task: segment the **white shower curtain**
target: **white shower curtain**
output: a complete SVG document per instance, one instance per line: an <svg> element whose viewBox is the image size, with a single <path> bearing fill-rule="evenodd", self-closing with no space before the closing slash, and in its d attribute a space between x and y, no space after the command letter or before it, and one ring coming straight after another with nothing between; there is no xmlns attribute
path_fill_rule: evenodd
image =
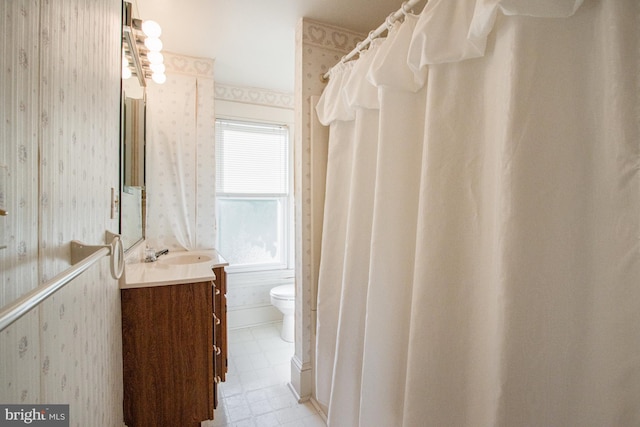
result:
<svg viewBox="0 0 640 427"><path fill-rule="evenodd" d="M149 247L157 249L184 250L207 249L215 247L216 237L215 194L215 145L214 82L212 74L207 75L206 71L213 69L213 61L205 58L194 58L165 53L167 61L167 81L161 85L153 83L147 86L147 132L146 136L147 158L146 178L147 186L147 217L146 242Z"/></svg>
<svg viewBox="0 0 640 427"><path fill-rule="evenodd" d="M409 15L356 61L336 68L318 106L318 118L330 127L325 214L319 279L316 363L316 399L328 408L328 425L333 427L462 426L640 426L640 157L640 2L633 0L430 0L419 16Z"/></svg>

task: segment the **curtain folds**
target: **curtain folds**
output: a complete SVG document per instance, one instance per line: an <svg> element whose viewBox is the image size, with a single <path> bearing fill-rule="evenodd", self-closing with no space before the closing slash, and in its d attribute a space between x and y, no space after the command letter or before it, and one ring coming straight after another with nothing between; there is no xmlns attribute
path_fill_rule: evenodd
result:
<svg viewBox="0 0 640 427"><path fill-rule="evenodd" d="M190 172L194 165L193 148L195 144L194 136L197 123L197 85L195 77L184 75L171 75L166 85L150 85L147 89L148 150L149 158L147 167L149 176L155 179L149 179L147 198L149 217L147 224L147 240L150 247L178 249L190 249L195 247L195 214L196 196L195 191L191 191L193 176Z"/></svg>
<svg viewBox="0 0 640 427"><path fill-rule="evenodd" d="M189 67L184 65L195 61L194 69L213 70L213 61L202 58L189 58L168 54L168 67L175 67L174 62L180 64L183 70L168 69L166 83L162 85L152 84L147 87L147 133L146 137L147 151L147 220L146 241L149 246L156 249L189 250L214 247L216 238L215 197L215 164L215 144L214 83L213 76L190 73Z"/></svg>
<svg viewBox="0 0 640 427"><path fill-rule="evenodd" d="M483 0L447 1L431 0L419 16L409 15L356 61L335 68L317 107L320 122L331 127L318 298L316 357L316 399L328 408L328 426L614 426L640 426L640 285L640 4L634 0L568 1Z"/></svg>

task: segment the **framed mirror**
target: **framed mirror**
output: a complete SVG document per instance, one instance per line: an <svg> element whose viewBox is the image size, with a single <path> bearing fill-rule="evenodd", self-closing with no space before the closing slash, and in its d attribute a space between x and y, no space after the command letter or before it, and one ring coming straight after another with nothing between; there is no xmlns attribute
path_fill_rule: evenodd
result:
<svg viewBox="0 0 640 427"><path fill-rule="evenodd" d="M145 166L146 102L144 82L144 78L140 78L135 74L128 73L122 77L121 108L120 177L120 234L126 251L145 237L146 200L145 185ZM124 62L140 61L138 57L134 60L133 56L138 56L137 52L132 52L130 40L131 28L129 24L132 20L130 3L123 2L123 42L122 46L123 68L127 66Z"/></svg>
<svg viewBox="0 0 640 427"><path fill-rule="evenodd" d="M135 87L127 89L127 86L133 86L138 82L134 79L123 80L123 85L121 109L122 132L121 139L121 171L120 233L126 250L144 238L145 222L145 130L146 104L144 94L144 88Z"/></svg>

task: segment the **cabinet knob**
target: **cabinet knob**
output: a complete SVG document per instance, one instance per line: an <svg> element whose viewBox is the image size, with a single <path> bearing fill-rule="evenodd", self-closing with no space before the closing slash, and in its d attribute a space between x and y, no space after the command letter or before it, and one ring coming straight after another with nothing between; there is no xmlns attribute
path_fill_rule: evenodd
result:
<svg viewBox="0 0 640 427"><path fill-rule="evenodd" d="M221 354L221 348L217 346L214 345L213 348L214 346L215 355L217 356Z"/></svg>
<svg viewBox="0 0 640 427"><path fill-rule="evenodd" d="M220 293L220 291L216 286L215 291L215 295L219 295Z"/></svg>
<svg viewBox="0 0 640 427"><path fill-rule="evenodd" d="M221 321L220 320L215 314L214 312L213 316L215 325L220 325Z"/></svg>
<svg viewBox="0 0 640 427"><path fill-rule="evenodd" d="M214 379L214 382L217 384L221 382L221 378L220 376L216 376Z"/></svg>

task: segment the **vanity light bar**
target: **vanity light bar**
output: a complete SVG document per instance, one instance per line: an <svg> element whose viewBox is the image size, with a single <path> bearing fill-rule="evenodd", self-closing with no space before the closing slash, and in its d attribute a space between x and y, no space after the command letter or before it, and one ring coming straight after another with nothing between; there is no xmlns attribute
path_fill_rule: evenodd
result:
<svg viewBox="0 0 640 427"><path fill-rule="evenodd" d="M159 37L161 30L160 26L154 21L143 21L132 17L132 4L124 1L123 20L123 79L130 73L126 73L124 67L130 67L131 73L136 75L141 86L146 86L146 79L150 78L155 82L161 84L167 79L164 73L163 55L159 52L162 48L162 43ZM158 64L162 64L161 68Z"/></svg>

